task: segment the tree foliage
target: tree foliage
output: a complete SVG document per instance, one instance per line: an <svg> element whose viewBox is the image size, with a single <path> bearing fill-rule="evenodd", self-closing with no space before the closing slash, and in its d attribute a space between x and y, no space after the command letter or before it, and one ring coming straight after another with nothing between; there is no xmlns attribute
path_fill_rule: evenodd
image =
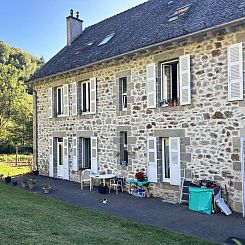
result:
<svg viewBox="0 0 245 245"><path fill-rule="evenodd" d="M10 47L0 40L0 147L7 142L13 145L23 145L32 146L32 96L27 92L31 90L24 82L44 63L43 58L37 58L19 49Z"/></svg>

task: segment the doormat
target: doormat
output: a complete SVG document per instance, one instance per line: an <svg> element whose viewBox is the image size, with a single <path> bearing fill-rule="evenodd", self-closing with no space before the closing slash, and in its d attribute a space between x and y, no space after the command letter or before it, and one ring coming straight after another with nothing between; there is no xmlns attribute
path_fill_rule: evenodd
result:
<svg viewBox="0 0 245 245"><path fill-rule="evenodd" d="M234 237L230 237L225 241L224 245L245 245L245 240L240 238Z"/></svg>

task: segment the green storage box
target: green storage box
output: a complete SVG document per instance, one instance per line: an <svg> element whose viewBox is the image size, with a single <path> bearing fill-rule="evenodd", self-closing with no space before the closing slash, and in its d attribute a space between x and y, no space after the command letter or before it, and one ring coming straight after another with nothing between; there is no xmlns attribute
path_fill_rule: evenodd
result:
<svg viewBox="0 0 245 245"><path fill-rule="evenodd" d="M212 208L212 199L213 189L203 188L189 187L189 194L190 192L189 201L189 209L195 211L196 211L207 214L211 214Z"/></svg>

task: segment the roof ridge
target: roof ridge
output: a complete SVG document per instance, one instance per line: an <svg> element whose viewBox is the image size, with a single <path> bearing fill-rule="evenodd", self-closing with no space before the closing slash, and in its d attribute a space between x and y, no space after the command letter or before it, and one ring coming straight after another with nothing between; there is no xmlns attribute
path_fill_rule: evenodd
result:
<svg viewBox="0 0 245 245"><path fill-rule="evenodd" d="M89 29L99 24L107 21L111 19L117 17L115 16L119 16L125 13L126 12L132 11L132 10L148 3L153 0L144 0L146 1L142 3L128 9L119 13L109 17L91 25L85 28L84 31L87 29Z"/></svg>

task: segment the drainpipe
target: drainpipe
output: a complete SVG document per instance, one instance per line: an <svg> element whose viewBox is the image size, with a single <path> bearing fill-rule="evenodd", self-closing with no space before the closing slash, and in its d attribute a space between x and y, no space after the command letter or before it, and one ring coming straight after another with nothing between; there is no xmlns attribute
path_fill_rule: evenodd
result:
<svg viewBox="0 0 245 245"><path fill-rule="evenodd" d="M37 108L37 91L33 89L33 168L35 165L35 170L39 171L38 164L38 125Z"/></svg>

